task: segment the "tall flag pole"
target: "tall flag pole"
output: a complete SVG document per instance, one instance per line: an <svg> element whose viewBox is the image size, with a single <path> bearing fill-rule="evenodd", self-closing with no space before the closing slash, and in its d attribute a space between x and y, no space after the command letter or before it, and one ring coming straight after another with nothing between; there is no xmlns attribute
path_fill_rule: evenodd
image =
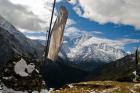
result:
<svg viewBox="0 0 140 93"><path fill-rule="evenodd" d="M48 32L48 35L46 35L47 39L45 51L45 57L44 55L45 59L44 57L44 63L48 55L49 47L51 35L51 31L53 19L54 13L55 8L56 0L54 0L53 7L52 11L50 24Z"/></svg>

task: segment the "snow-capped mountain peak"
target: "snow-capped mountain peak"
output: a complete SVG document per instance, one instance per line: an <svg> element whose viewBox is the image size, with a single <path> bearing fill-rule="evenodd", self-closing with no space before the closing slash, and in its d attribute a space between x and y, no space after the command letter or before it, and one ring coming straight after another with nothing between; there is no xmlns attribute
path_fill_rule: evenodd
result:
<svg viewBox="0 0 140 93"><path fill-rule="evenodd" d="M81 31L80 31L77 29L70 27L71 28L66 28L66 30L64 34L64 39L63 44L61 49L61 53L59 53L62 58L68 58L68 60L76 62L87 61L104 62L109 62L114 61L125 56L127 54L121 49L123 44L115 40L105 39L107 38L101 38L94 36L95 35L89 32ZM31 35L32 33L26 32L27 33L23 33L28 37L32 37ZM41 36L47 36L43 32ZM33 36L36 35L34 36L38 37L37 34L35 34L34 32ZM42 43L44 43L44 41L41 40ZM27 34L29 33L29 35Z"/></svg>
<svg viewBox="0 0 140 93"><path fill-rule="evenodd" d="M63 47L62 49L66 52L67 56L69 59L69 60L77 62L86 61L94 61L99 62L97 61L106 62L110 62L118 59L125 56L125 55L124 51L120 48L117 41L95 37L95 36L87 32L74 31L72 32L66 32L65 39L65 44L64 42Z"/></svg>

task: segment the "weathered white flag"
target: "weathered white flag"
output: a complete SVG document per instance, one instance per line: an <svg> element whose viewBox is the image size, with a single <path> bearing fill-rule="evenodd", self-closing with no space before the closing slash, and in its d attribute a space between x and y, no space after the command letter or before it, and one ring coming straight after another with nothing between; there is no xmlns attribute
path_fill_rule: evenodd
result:
<svg viewBox="0 0 140 93"><path fill-rule="evenodd" d="M68 16L68 12L66 8L63 6L61 6L60 10L60 14L57 18L52 29L50 42L48 54L48 58L54 61L56 61L56 60L58 56L58 54L60 50L63 40L63 36L65 27L67 20Z"/></svg>

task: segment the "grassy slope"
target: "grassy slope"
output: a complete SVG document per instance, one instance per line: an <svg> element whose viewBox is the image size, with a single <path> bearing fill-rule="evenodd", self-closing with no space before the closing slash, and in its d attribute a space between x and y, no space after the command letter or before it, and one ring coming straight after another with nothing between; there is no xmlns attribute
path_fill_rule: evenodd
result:
<svg viewBox="0 0 140 93"><path fill-rule="evenodd" d="M64 86L64 87L59 90L56 90L51 93L140 93L140 83L132 83L132 82L132 78L135 76L131 73L135 70L135 60L133 60L133 56L135 55L131 55L123 58L114 62L108 64L104 66L100 73L99 72L96 76L93 74L89 77L88 78L88 79L93 80L100 80L98 81L93 81L78 83L76 83ZM118 82L114 80L116 80L123 81L123 82ZM131 81L131 82L124 82L125 81ZM107 81L108 80L112 80L114 81ZM104 79L105 81L103 81Z"/></svg>
<svg viewBox="0 0 140 93"><path fill-rule="evenodd" d="M112 62L108 64L105 64L102 68L100 72L99 73L98 72L96 76L93 74L92 74L86 79L95 80L112 80L127 81L132 81L133 77L134 79L133 71L135 71L135 60L133 59L134 55L131 55L127 56L123 58L116 61Z"/></svg>
<svg viewBox="0 0 140 93"><path fill-rule="evenodd" d="M63 88L62 89L53 91L52 93L140 93L140 84L138 83L121 82L112 81L92 81L88 82L85 82L72 84L72 87L66 86Z"/></svg>

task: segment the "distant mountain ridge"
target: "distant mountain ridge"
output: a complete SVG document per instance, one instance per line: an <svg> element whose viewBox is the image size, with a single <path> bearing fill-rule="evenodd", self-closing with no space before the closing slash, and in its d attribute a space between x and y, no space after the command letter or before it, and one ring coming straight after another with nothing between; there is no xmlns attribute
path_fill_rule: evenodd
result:
<svg viewBox="0 0 140 93"><path fill-rule="evenodd" d="M15 59L19 56L26 57L24 58L37 59L41 59L41 58L43 54L43 50L44 50L42 45L38 42L33 41L29 39L25 36L6 20L2 17L0 15L0 46L1 44L0 49L1 53L0 54L0 69L10 61L11 61Z"/></svg>
<svg viewBox="0 0 140 93"><path fill-rule="evenodd" d="M119 46L115 41L107 39L102 39L97 37L93 35L89 32L77 31L74 29L71 31L66 29L64 36L64 40L60 55L63 58L68 58L69 61L73 61L79 63L77 62L86 61L102 62L106 62L106 63L114 61L123 57L127 55L126 54ZM34 32L33 34L29 32L30 33L24 32L24 34L28 37L40 37ZM46 36L45 33L41 32L43 33L40 33L38 34L45 37ZM43 44L45 44L45 41L43 40L38 40Z"/></svg>
<svg viewBox="0 0 140 93"><path fill-rule="evenodd" d="M102 65L102 66L99 72L96 72L92 73L88 78L87 76L88 81L89 79L92 80L110 80L125 81L130 81L132 82L135 77L134 73L136 70L136 65L135 54L130 54L132 55L128 55L122 58L117 60L110 63L109 63ZM139 63L137 66L138 70L140 67ZM137 59L140 60L140 57Z"/></svg>
<svg viewBox="0 0 140 93"><path fill-rule="evenodd" d="M75 31L74 33L70 33L70 35L65 36L64 46L63 48L65 51L69 59L72 61L80 62L81 61L90 61L101 62L99 61L105 62L109 62L114 61L121 58L125 56L127 54L121 49L116 47L114 43L114 45L110 45L113 44L113 41L105 39L104 40L94 36L89 33L83 32L77 32ZM73 34L80 34L78 35L77 36L77 37ZM67 46L68 48L66 48ZM68 50L69 49L69 52Z"/></svg>

